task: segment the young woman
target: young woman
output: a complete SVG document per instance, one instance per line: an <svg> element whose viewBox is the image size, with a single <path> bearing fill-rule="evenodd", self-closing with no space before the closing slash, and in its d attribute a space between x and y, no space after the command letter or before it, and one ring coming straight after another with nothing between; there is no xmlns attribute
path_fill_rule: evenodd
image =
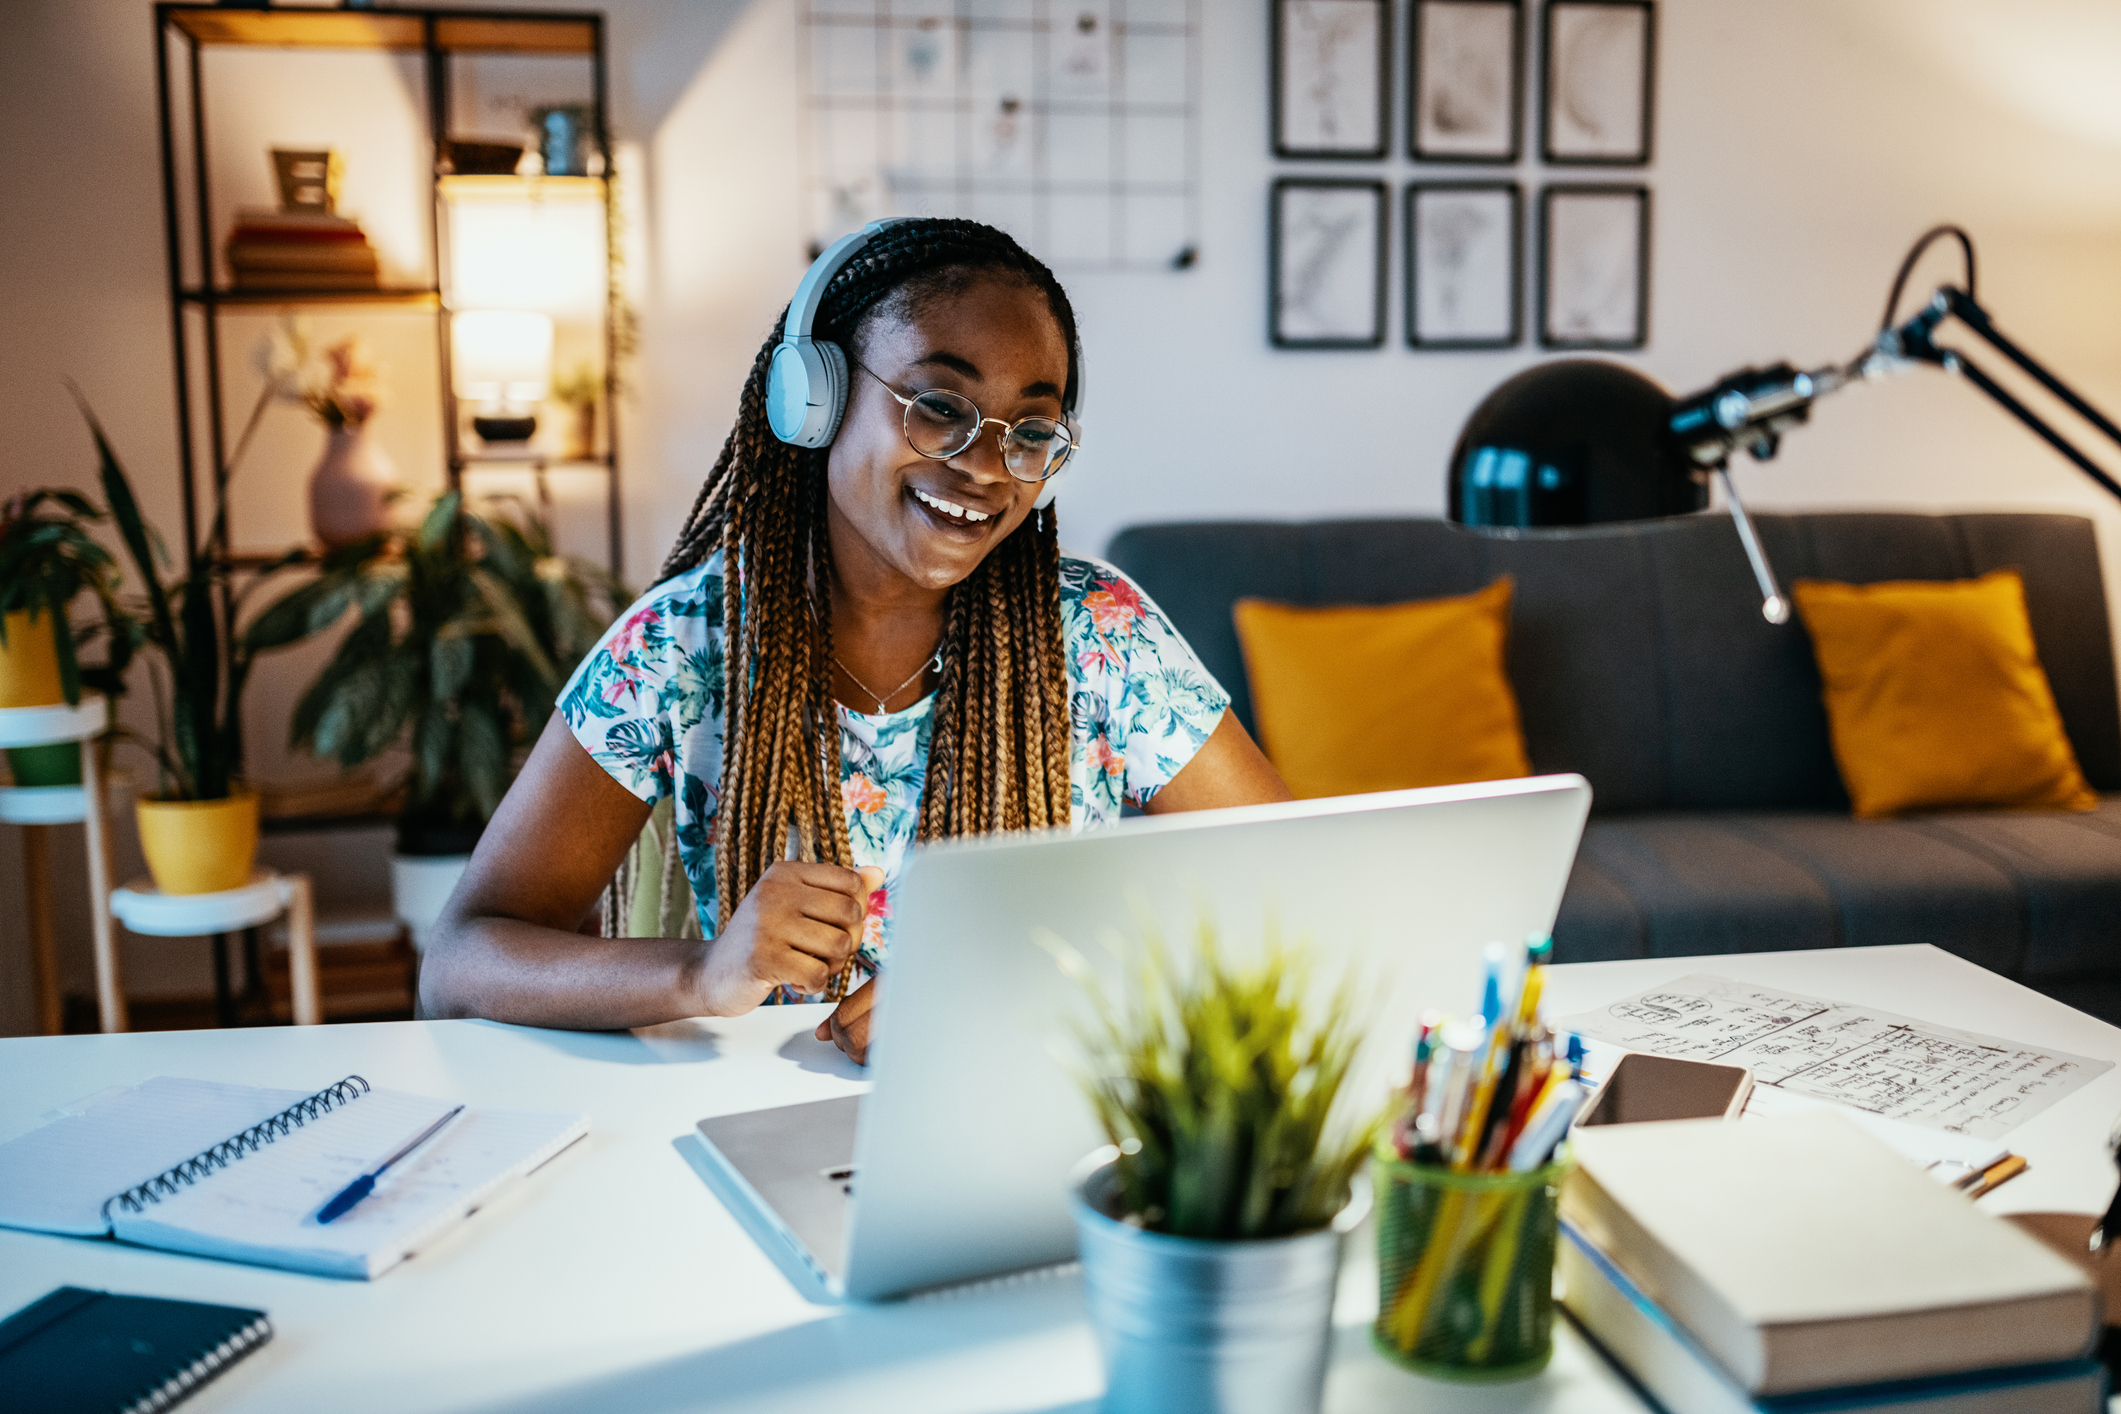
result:
<svg viewBox="0 0 2121 1414"><path fill-rule="evenodd" d="M1287 799L1287 789L1227 709L1227 697L1139 589L1109 565L1059 553L1054 511L1033 505L1081 438L1068 413L1076 333L1071 305L1049 271L1000 231L965 220L915 220L884 227L824 285L815 330L849 355L846 413L829 446L811 451L776 440L768 421L769 365L782 328L763 347L743 392L737 421L659 577L584 663L478 848L422 968L423 1011L559 1027L611 1030L696 1015L741 1013L769 1000L837 1000L819 1034L863 1060L879 975L888 974L889 889L915 840L1116 820L1123 797L1150 813ZM677 849L697 905L702 938L589 938L579 932L660 799L674 797Z"/></svg>

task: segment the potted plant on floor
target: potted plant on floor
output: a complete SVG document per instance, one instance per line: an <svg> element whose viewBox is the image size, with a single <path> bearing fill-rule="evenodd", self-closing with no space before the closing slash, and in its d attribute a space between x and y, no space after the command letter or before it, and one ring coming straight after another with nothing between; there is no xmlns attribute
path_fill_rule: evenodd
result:
<svg viewBox="0 0 2121 1414"><path fill-rule="evenodd" d="M96 445L106 503L143 589L130 609L141 640L161 660L162 674L149 669L158 735L152 742L127 731L122 735L146 748L157 763L158 790L135 803L142 850L157 888L168 895L210 893L241 887L253 876L258 838L258 799L242 780L242 696L255 655L253 645L231 630L246 597L276 571L307 556L298 550L265 567L239 591L217 550L225 523L225 485L275 391L270 384L260 396L217 487L214 519L202 545L186 547L185 574L165 584L162 543L143 518L127 476L92 411L80 404Z"/></svg>
<svg viewBox="0 0 2121 1414"><path fill-rule="evenodd" d="M1316 1412L1322 1393L1341 1238L1367 1212L1368 1198L1353 1187L1378 1130L1378 1120L1350 1122L1340 1094L1362 1034L1352 985L1326 997L1322 1022L1306 1024L1306 1008L1317 1003L1308 948L1283 946L1271 930L1257 964L1241 965L1224 956L1212 921L1202 920L1194 957L1184 967L1151 932L1122 991L1101 984L1080 956L1061 949L1063 965L1085 979L1096 1019L1081 1034L1083 1087L1111 1144L1087 1159L1073 1195L1087 1300L1107 1368L1106 1414L1235 1414Z"/></svg>
<svg viewBox="0 0 2121 1414"><path fill-rule="evenodd" d="M88 527L105 518L87 499L71 491L43 487L15 494L0 504L0 709L79 704L84 683L114 696L134 643L131 623L116 601L118 574L115 559L90 535ZM6 754L15 785L32 787L80 784L82 777L78 743L8 749ZM85 634L70 623L69 608L83 591L94 595L104 611L104 622ZM111 660L101 669L83 667L79 653L86 637L106 633Z"/></svg>
<svg viewBox="0 0 2121 1414"><path fill-rule="evenodd" d="M611 576L579 559L554 554L549 531L534 515L515 521L471 515L453 491L437 500L415 532L377 534L328 555L320 577L271 605L251 626L250 638L260 648L323 631L350 615L355 619L339 649L297 704L290 737L297 748L352 769L403 744L410 754L392 872L398 913L420 947L528 747L542 731L565 680L629 597Z"/></svg>

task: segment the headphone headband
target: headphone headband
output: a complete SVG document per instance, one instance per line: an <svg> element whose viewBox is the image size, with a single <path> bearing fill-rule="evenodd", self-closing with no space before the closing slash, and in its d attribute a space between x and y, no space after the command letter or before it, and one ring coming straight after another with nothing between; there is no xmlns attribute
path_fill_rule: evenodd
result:
<svg viewBox="0 0 2121 1414"><path fill-rule="evenodd" d="M776 437L785 443L816 449L830 444L837 431L846 405L849 379L845 352L833 341L816 339L814 330L824 291L834 276L875 236L892 227L918 218L888 217L876 220L834 242L813 261L795 291L784 318L782 338L770 359L767 395L768 422ZM1071 343L1064 413L1079 420L1083 403L1083 359L1079 336ZM1062 472L1044 482L1036 506L1050 505Z"/></svg>

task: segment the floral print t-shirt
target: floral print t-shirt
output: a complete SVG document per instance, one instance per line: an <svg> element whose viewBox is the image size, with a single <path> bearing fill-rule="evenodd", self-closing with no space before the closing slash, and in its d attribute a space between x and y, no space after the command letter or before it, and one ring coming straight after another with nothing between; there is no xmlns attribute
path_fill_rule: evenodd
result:
<svg viewBox="0 0 2121 1414"><path fill-rule="evenodd" d="M560 709L582 747L620 784L651 805L673 794L679 856L693 891L703 936L713 937L717 917L713 847L725 721L722 558L719 551L705 563L650 590L625 613L577 669L560 698ZM1117 821L1124 800L1142 808L1187 764L1218 723L1230 699L1155 605L1120 571L1099 561L1063 555L1059 573L1063 639L1071 686L1071 827L1077 831ZM854 863L882 868L886 886L873 895L857 972L873 976L889 953L890 900L917 829L935 703L933 694L901 712L870 715L839 706L842 795Z"/></svg>

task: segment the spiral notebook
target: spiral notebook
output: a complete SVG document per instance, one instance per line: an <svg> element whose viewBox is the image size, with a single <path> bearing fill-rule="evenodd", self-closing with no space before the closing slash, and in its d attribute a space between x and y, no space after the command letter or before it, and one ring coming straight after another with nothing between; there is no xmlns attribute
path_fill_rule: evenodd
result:
<svg viewBox="0 0 2121 1414"><path fill-rule="evenodd" d="M342 1277L373 1279L482 1206L497 1189L537 1168L587 1132L587 1115L471 1107L437 1137L387 1173L372 1195L329 1225L316 1222L317 1211L357 1176L452 1107L448 1100L373 1088L357 1075L312 1094L165 1077L100 1093L57 1113L38 1128L0 1146L0 1225L65 1235L104 1236L165 1250Z"/></svg>

